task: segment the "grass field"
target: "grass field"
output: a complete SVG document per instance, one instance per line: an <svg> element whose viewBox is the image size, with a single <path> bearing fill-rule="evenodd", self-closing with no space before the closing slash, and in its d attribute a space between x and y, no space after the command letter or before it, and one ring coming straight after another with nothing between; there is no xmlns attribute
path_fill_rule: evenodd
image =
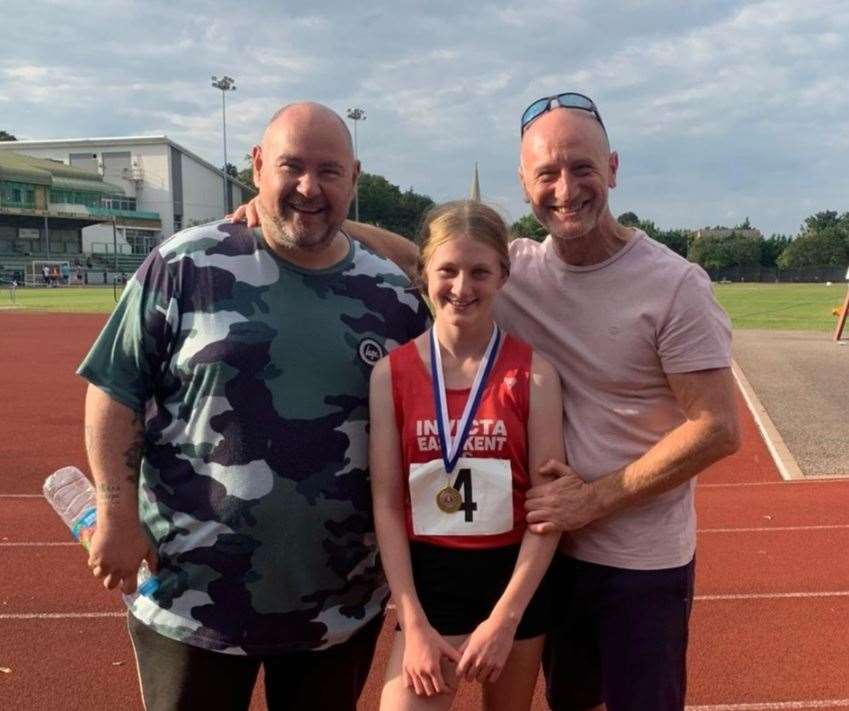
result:
<svg viewBox="0 0 849 711"><path fill-rule="evenodd" d="M719 301L729 314L735 329L801 330L830 331L834 329L837 320L831 311L837 306L841 306L846 296L847 287L846 283L837 283L830 286L823 284L715 284L715 291Z"/></svg>
<svg viewBox="0 0 849 711"><path fill-rule="evenodd" d="M14 308L37 311L89 313L110 313L116 304L112 286L101 287L20 288L15 292L14 301ZM0 293L0 307L8 308L13 307L12 297L8 287L4 285L3 289Z"/></svg>
<svg viewBox="0 0 849 711"><path fill-rule="evenodd" d="M782 330L803 330L832 331L836 322L831 309L842 304L846 294L847 284L840 283L829 286L822 284L717 284L715 288L718 299L731 317L734 328ZM16 306L21 309L60 312L109 313L115 306L112 287L89 287L85 288L32 289L17 289ZM9 291L4 289L0 294L0 306L12 307Z"/></svg>

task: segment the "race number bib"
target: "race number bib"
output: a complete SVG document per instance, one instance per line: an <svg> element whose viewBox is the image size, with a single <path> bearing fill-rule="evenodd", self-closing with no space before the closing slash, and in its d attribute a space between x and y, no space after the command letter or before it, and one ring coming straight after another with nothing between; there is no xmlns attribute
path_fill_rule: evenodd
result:
<svg viewBox="0 0 849 711"><path fill-rule="evenodd" d="M424 464L411 464L409 475L413 533L417 535L440 536L489 535L504 533L513 529L512 473L509 459L471 458L460 457L450 477L446 474L442 459L436 459ZM458 491L462 502L456 511L448 512L441 509L437 503L437 495L449 485Z"/></svg>

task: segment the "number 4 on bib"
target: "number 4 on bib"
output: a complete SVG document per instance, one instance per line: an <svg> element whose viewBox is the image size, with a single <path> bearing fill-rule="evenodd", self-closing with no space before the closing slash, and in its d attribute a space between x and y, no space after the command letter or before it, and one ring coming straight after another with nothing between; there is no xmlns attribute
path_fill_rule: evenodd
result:
<svg viewBox="0 0 849 711"><path fill-rule="evenodd" d="M457 463L456 476L451 487L446 487L450 479L441 460L436 460L423 464L410 465L409 479L413 529L414 534L439 536L492 535L507 532L513 528L512 487L512 475L509 461L500 459L461 458ZM458 495L461 501L458 506L442 507L436 501L452 488L451 497Z"/></svg>
<svg viewBox="0 0 849 711"><path fill-rule="evenodd" d="M465 522L473 522L473 514L477 509L477 505L474 500L473 493L471 470L470 468L461 468L452 486L456 490L461 493L462 503L459 509L465 512Z"/></svg>

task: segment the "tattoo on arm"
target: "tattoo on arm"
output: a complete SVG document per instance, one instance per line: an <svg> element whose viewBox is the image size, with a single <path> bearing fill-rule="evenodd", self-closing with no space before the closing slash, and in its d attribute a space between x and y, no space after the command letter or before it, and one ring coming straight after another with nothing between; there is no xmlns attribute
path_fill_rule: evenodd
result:
<svg viewBox="0 0 849 711"><path fill-rule="evenodd" d="M120 497L120 486L115 484L101 483L97 485L98 500L104 503L108 506L118 504Z"/></svg>
<svg viewBox="0 0 849 711"><path fill-rule="evenodd" d="M132 484L137 484L139 479L141 460L144 450L145 441L143 420L141 414L135 413L133 420L133 424L135 427L135 434L132 444L124 451L124 462L126 466L130 471L127 478Z"/></svg>

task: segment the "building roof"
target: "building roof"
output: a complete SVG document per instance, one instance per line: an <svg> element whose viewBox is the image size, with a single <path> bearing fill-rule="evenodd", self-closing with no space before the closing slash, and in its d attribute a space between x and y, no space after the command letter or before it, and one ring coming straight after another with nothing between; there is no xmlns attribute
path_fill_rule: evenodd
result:
<svg viewBox="0 0 849 711"><path fill-rule="evenodd" d="M47 148L64 147L73 148L122 146L123 147L130 147L134 145L158 145L162 144L170 146L208 168L222 177L227 177L229 181L256 193L256 187L244 183L223 171L211 163L162 134L163 135L103 137L56 139L34 140L20 140L12 142L0 142L0 154L5 150L11 150L15 145L26 148Z"/></svg>
<svg viewBox="0 0 849 711"><path fill-rule="evenodd" d="M0 180L29 183L61 189L124 195L124 189L117 185L106 183L98 173L72 167L58 161L37 158L8 150L0 151Z"/></svg>

